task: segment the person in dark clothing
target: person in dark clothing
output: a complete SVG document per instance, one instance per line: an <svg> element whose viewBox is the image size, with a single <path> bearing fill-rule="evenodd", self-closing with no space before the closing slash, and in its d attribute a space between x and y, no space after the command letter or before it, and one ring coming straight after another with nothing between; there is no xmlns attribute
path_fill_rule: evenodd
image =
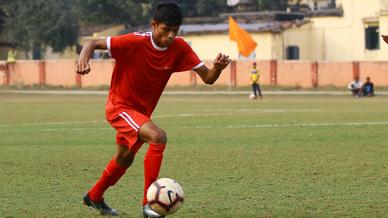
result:
<svg viewBox="0 0 388 218"><path fill-rule="evenodd" d="M360 91L359 95L362 96L366 96L370 97L374 96L374 84L370 81L370 77L366 77L366 81L362 86L360 90Z"/></svg>

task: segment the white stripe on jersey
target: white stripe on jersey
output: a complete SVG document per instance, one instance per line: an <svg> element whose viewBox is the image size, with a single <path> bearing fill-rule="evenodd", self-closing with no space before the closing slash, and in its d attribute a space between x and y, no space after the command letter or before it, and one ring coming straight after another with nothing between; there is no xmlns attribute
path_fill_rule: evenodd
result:
<svg viewBox="0 0 388 218"><path fill-rule="evenodd" d="M201 62L192 68L192 70L198 69L199 68L204 65L204 62L201 61Z"/></svg>
<svg viewBox="0 0 388 218"><path fill-rule="evenodd" d="M106 43L109 56L113 56L111 54L111 37L107 37L106 39Z"/></svg>

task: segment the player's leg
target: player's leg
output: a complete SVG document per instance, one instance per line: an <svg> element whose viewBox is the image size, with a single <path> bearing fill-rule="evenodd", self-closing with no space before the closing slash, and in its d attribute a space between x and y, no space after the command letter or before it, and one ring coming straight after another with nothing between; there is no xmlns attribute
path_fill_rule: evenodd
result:
<svg viewBox="0 0 388 218"><path fill-rule="evenodd" d="M101 176L94 186L91 189L84 197L84 203L88 206L93 207L105 215L118 215L118 212L111 208L104 202L103 195L106 190L111 186L114 186L121 177L125 174L126 170L132 163L136 154L138 149L143 143L139 141L139 142L130 148L126 145L117 145L117 153L115 157L111 160L105 168Z"/></svg>
<svg viewBox="0 0 388 218"><path fill-rule="evenodd" d="M252 86L253 93L256 99L257 96L256 85L256 84L253 83Z"/></svg>
<svg viewBox="0 0 388 218"><path fill-rule="evenodd" d="M116 160L117 164L123 167L127 168L131 166L136 155L137 151L137 149L132 149L125 145L117 145L117 151Z"/></svg>
<svg viewBox="0 0 388 218"><path fill-rule="evenodd" d="M105 202L103 198L104 193L109 187L114 185L124 174L127 168L119 164L118 163L116 158L113 158L107 165L104 170L101 176L92 188L88 192L83 199L85 205L92 207L99 211L104 215L110 215L114 216L119 215L117 211L109 207Z"/></svg>
<svg viewBox="0 0 388 218"><path fill-rule="evenodd" d="M149 121L140 128L139 135L140 140L142 140L148 143L149 147L144 158L144 188L143 205L147 204L146 196L146 192L148 188L158 177L163 157L163 152L165 148L167 141L167 136L165 132L155 124L151 121Z"/></svg>
<svg viewBox="0 0 388 218"><path fill-rule="evenodd" d="M128 143L124 137L122 137L123 133L117 133L117 154L110 161L105 168L100 178L88 193L92 201L98 202L101 201L104 193L109 187L115 185L120 178L125 174L127 168L131 165L138 150L143 143L140 141L136 142L133 146L129 146Z"/></svg>
<svg viewBox="0 0 388 218"><path fill-rule="evenodd" d="M257 84L257 90L260 97L262 97L261 89L260 84Z"/></svg>
<svg viewBox="0 0 388 218"><path fill-rule="evenodd" d="M116 136L117 152L113 159L108 164L105 168L101 176L97 182L85 196L84 201L86 205L94 207L103 214L113 215L117 215L117 212L105 204L103 197L104 192L111 186L115 185L120 178L125 174L126 170L132 163L137 152L143 143L144 142L138 139L138 133L140 126L149 121L149 118L135 111L124 111L108 122L118 131Z"/></svg>
<svg viewBox="0 0 388 218"><path fill-rule="evenodd" d="M120 178L124 175L127 168L130 167L138 150L144 142L138 141L137 143L129 148L127 145L117 145L117 154L108 164L104 170L102 175L100 178L88 193L84 197L84 203L88 206L93 207L105 215L111 215L115 216L118 215L118 212L108 206L104 201L103 197L102 197L104 193L110 186L114 186Z"/></svg>

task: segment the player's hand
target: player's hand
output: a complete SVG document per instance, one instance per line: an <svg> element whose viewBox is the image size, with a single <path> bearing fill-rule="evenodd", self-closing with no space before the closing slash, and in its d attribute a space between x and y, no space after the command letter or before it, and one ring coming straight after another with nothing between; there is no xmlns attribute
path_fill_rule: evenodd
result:
<svg viewBox="0 0 388 218"><path fill-rule="evenodd" d="M76 65L76 71L77 73L82 75L87 74L90 72L90 66L88 62L82 61L78 61L78 63Z"/></svg>
<svg viewBox="0 0 388 218"><path fill-rule="evenodd" d="M388 35L381 35L384 41L388 44Z"/></svg>
<svg viewBox="0 0 388 218"><path fill-rule="evenodd" d="M222 70L231 62L231 58L230 60L229 56L219 53L215 59L213 63L214 64L214 68L218 70Z"/></svg>

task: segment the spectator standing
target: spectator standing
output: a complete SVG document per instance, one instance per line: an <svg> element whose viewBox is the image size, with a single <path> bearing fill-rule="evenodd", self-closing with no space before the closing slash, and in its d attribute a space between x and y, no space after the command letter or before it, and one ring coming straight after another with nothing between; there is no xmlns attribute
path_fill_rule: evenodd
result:
<svg viewBox="0 0 388 218"><path fill-rule="evenodd" d="M257 66L256 62L254 62L250 73L250 78L252 86L253 93L254 95L254 99L257 99L257 95L258 93L261 99L262 97L262 95L260 86L259 81L260 77L260 73L258 69L257 71Z"/></svg>
<svg viewBox="0 0 388 218"><path fill-rule="evenodd" d="M7 56L6 67L6 68L8 72L6 73L10 74L14 73L15 64L16 62L16 58L17 54L14 48L11 48L8 52Z"/></svg>

